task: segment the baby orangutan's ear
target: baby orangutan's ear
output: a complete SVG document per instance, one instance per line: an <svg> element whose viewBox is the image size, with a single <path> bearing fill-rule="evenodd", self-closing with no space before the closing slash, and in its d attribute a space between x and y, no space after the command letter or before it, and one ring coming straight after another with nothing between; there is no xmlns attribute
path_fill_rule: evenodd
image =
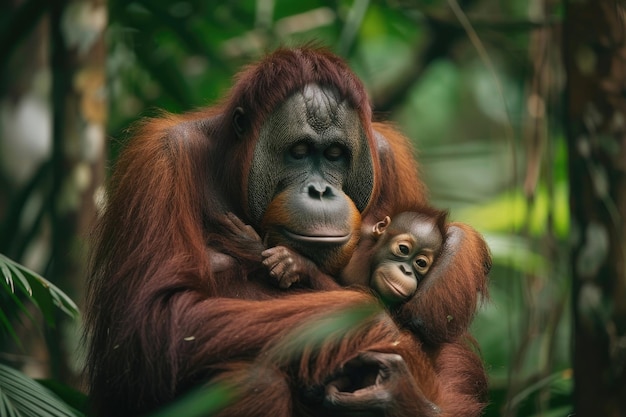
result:
<svg viewBox="0 0 626 417"><path fill-rule="evenodd" d="M385 218L377 223L373 226L373 234L376 239L378 239L385 231L389 224L390 224L391 220L389 216L386 216Z"/></svg>

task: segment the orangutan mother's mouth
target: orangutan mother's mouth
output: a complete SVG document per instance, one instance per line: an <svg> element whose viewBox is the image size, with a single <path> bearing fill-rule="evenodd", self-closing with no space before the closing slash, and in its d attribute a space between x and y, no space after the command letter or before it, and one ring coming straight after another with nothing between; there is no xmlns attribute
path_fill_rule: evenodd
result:
<svg viewBox="0 0 626 417"><path fill-rule="evenodd" d="M341 245L347 243L351 237L351 233L345 234L344 235L332 234L304 235L292 232L286 229L281 230L285 236L289 239L298 242L313 244L336 245Z"/></svg>

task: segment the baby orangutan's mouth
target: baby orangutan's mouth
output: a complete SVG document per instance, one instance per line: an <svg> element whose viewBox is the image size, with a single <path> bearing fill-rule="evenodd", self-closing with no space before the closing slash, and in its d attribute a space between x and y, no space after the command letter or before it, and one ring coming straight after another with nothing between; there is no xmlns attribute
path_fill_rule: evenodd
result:
<svg viewBox="0 0 626 417"><path fill-rule="evenodd" d="M385 274L381 274L382 277L385 282L388 286L388 288L396 294L400 299L404 299L409 297L411 295L404 286L400 285L392 279L391 279Z"/></svg>

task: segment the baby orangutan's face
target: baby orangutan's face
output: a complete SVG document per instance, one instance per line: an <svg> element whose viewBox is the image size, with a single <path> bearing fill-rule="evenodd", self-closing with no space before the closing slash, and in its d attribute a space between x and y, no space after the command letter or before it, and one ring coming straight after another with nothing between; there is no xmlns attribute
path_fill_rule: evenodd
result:
<svg viewBox="0 0 626 417"><path fill-rule="evenodd" d="M416 291L419 283L428 272L441 248L443 239L435 220L425 217L416 217L406 218L403 213L385 225L385 219L374 227L374 233L378 235L378 241L375 246L369 285L387 302L394 304L408 300Z"/></svg>

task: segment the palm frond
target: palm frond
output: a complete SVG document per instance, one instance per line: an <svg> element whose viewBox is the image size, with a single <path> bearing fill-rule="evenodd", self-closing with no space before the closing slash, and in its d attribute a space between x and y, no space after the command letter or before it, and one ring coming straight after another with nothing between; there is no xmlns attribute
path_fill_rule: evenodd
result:
<svg viewBox="0 0 626 417"><path fill-rule="evenodd" d="M14 369L0 363L0 417L38 417L42 416L57 417L79 417L84 415L73 409L64 403L55 395L40 384L25 375Z"/></svg>
<svg viewBox="0 0 626 417"><path fill-rule="evenodd" d="M0 308L0 333L5 332L18 341L10 319L10 310L18 310L25 314L28 318L32 319L24 301L29 300L41 311L47 324L53 326L55 322L55 309L58 308L71 317L76 318L79 314L78 307L63 291L35 272L0 254L0 294L9 302L3 304Z"/></svg>

